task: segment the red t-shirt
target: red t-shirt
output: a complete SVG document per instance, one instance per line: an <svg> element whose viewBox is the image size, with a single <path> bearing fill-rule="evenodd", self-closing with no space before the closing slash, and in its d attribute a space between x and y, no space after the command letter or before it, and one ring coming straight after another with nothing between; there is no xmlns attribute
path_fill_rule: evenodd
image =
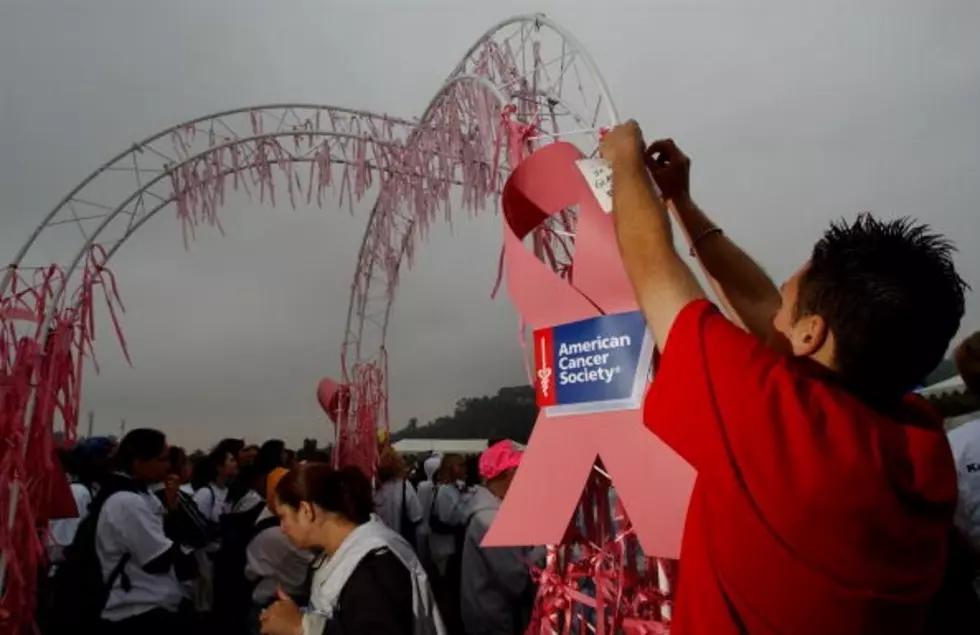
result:
<svg viewBox="0 0 980 635"><path fill-rule="evenodd" d="M673 325L643 412L647 426L699 471L685 525L672 635L877 635L920 634L927 604L942 579L947 535L957 495L954 461L939 417L920 397L908 396L898 417L889 417L872 410L843 389L807 370L806 363L778 354L722 316L712 304L702 299L686 306Z"/></svg>

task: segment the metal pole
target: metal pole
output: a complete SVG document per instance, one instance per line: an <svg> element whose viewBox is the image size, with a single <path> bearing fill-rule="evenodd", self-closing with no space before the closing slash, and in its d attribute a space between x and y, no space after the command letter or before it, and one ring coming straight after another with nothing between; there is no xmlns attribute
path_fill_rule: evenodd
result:
<svg viewBox="0 0 980 635"><path fill-rule="evenodd" d="M88 411L88 416L87 433L86 438L90 438L94 436L94 411Z"/></svg>

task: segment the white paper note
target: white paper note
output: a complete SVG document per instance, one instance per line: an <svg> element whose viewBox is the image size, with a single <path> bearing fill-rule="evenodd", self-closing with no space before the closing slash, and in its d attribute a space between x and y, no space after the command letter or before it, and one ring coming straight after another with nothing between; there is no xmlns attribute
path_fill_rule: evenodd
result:
<svg viewBox="0 0 980 635"><path fill-rule="evenodd" d="M583 175L594 195L601 209L606 213L611 213L613 205L612 198L612 173L611 166L607 160L599 158L587 158L576 161L576 165Z"/></svg>

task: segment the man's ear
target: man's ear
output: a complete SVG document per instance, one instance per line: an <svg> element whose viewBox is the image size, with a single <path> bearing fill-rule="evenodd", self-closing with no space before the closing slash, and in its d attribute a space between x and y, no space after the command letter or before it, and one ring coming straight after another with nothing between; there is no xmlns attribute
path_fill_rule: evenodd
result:
<svg viewBox="0 0 980 635"><path fill-rule="evenodd" d="M826 345L829 332L826 321L820 316L815 314L799 318L793 328L792 340L793 354L798 357L810 357Z"/></svg>

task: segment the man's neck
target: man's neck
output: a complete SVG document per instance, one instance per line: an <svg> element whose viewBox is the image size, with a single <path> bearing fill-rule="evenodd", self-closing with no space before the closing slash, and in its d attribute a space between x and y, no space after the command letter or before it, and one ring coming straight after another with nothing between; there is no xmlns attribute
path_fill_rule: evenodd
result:
<svg viewBox="0 0 980 635"><path fill-rule="evenodd" d="M829 373L836 373L832 352L829 348L831 348L826 346L819 349L809 356L809 359L816 364L824 368Z"/></svg>

